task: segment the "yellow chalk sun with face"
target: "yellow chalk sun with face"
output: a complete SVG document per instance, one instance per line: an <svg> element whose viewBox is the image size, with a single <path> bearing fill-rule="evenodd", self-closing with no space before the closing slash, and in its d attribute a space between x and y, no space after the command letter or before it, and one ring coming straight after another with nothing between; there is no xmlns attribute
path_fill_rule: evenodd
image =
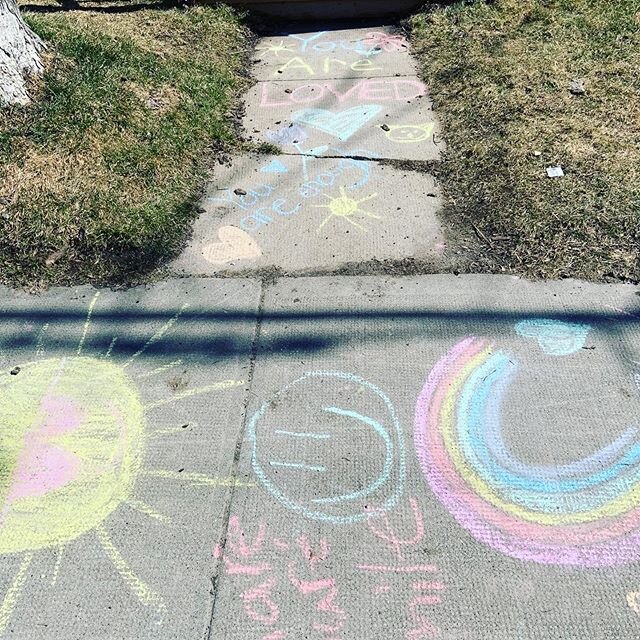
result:
<svg viewBox="0 0 640 640"><path fill-rule="evenodd" d="M389 127L386 136L391 141L402 144L410 144L423 142L429 139L432 134L434 127L434 123L428 123L421 125L394 125Z"/></svg>
<svg viewBox="0 0 640 640"><path fill-rule="evenodd" d="M21 555L20 565L0 607L0 634L6 628L27 578L28 569L36 552L49 549L58 551L51 584L55 586L65 547L83 535L92 534L125 582L141 603L161 613L164 608L163 599L134 573L110 538L105 522L123 504L161 521L167 518L133 495L137 477L143 475L159 478L179 479L201 486L237 484L231 479L222 479L195 473L180 474L167 470L142 468L146 441L168 433L146 430L145 413L183 398L241 385L244 381L224 380L205 387L188 390L145 405L133 380L125 370L175 324L186 305L162 327L132 356L120 364L111 359L117 338L113 339L107 352L98 357L87 357L83 353L97 296L91 302L77 352L63 358L44 358L44 336L49 325L42 327L36 350L37 360L21 365L18 371L0 373L0 553ZM138 376L148 378L180 364L176 361Z"/></svg>
<svg viewBox="0 0 640 640"><path fill-rule="evenodd" d="M360 229L366 231L365 227L351 219L353 216L360 215L381 220L380 216L364 210L360 208L361 204L377 197L377 192L359 200L350 197L347 193L345 187L340 187L340 197L332 197L327 195L323 196L330 200L329 204L325 205L313 205L317 208L324 208L329 209L330 215L323 221L317 230L321 229L333 218L343 219Z"/></svg>

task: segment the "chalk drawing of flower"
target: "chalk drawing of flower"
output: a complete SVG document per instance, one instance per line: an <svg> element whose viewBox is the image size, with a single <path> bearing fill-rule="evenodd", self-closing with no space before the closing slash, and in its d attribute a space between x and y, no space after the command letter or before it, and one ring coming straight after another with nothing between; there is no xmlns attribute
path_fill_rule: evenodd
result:
<svg viewBox="0 0 640 640"><path fill-rule="evenodd" d="M403 49L408 47L408 42L403 36L395 35L390 35L383 32L369 32L365 40L361 43L372 48L378 48L388 52L402 51Z"/></svg>

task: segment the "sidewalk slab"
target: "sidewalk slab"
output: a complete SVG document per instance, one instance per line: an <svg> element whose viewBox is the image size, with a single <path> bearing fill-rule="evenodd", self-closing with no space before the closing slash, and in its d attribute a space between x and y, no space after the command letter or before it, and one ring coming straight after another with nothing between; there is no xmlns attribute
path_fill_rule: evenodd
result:
<svg viewBox="0 0 640 640"><path fill-rule="evenodd" d="M341 145L347 147L351 155L400 160L437 160L443 147L438 122L433 112L426 85L416 77L385 76L377 78L356 78L342 77L332 80L273 81L259 82L250 89L246 97L247 105L244 126L251 141L276 143L289 153L308 153L312 149L325 145Z"/></svg>
<svg viewBox="0 0 640 640"><path fill-rule="evenodd" d="M406 38L387 27L294 33L263 38L255 49L253 74L258 81L289 80L308 80L329 79L337 77L367 78L383 76L416 76L416 66L412 58L407 54L410 46Z"/></svg>
<svg viewBox="0 0 640 640"><path fill-rule="evenodd" d="M640 311L635 288L574 282L532 283L505 276L428 276L412 278L284 278L266 292L240 468L258 480L259 490L234 496L229 529L217 550L219 560L213 638L427 638L493 640L611 639L636 636L640 601L637 567L640 557L637 493L625 493L637 484L638 464L619 467L612 445L631 452L638 441L639 391L636 385L640 347ZM285 352L269 346L285 337L298 347ZM600 472L602 486L587 481Z"/></svg>
<svg viewBox="0 0 640 640"><path fill-rule="evenodd" d="M212 543L220 534L232 485L234 451L242 424L249 366L260 288L250 281L182 280L120 292L96 291L90 288L55 289L36 297L3 289L0 293L1 342L3 515L0 530L0 587L2 636L19 639L112 640L118 638L200 640L208 629L211 605ZM252 490L250 482L238 480L235 492Z"/></svg>
<svg viewBox="0 0 640 640"><path fill-rule="evenodd" d="M330 148L325 152L336 157L288 156L248 156L235 158L230 165L217 170L207 198L203 203L204 211L196 222L190 244L172 266L176 272L195 275L276 267L286 272L307 271L331 272L347 264L378 260L412 258L440 263L445 249L444 240L436 214L441 204L439 190L432 175L396 169L391 166L339 156L345 153L339 148Z"/></svg>

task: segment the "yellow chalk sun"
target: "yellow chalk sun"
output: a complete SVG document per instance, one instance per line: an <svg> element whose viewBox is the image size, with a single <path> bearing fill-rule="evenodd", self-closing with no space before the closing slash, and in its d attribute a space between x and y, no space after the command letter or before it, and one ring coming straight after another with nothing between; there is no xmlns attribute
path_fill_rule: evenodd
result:
<svg viewBox="0 0 640 640"><path fill-rule="evenodd" d="M77 351L63 358L45 358L44 340L48 325L42 327L36 348L36 360L22 365L16 375L0 371L0 554L15 554L21 557L18 569L0 607L0 634L7 627L27 577L27 573L35 553L49 548L58 551L50 584L56 583L65 547L82 536L92 534L126 584L141 603L161 613L164 608L163 599L135 574L110 538L106 521L123 504L159 521L169 519L149 505L133 496L137 477L143 475L164 479L177 479L201 486L239 485L233 478L218 478L196 473L182 473L161 469L144 469L143 463L146 440L164 436L170 431L147 430L145 415L156 408L192 396L243 385L243 380L225 380L203 387L183 391L145 406L135 383L125 370L177 322L186 305L151 337L135 354L121 364L111 358L118 338L112 340L107 352L97 357L87 357L83 352L98 294L91 301ZM137 376L147 379L180 364L178 360Z"/></svg>
<svg viewBox="0 0 640 640"><path fill-rule="evenodd" d="M326 205L313 205L317 208L324 208L329 209L330 214L317 229L320 230L334 217L343 219L360 229L366 231L365 227L351 219L352 216L361 215L381 220L380 216L364 210L360 208L361 204L377 197L377 192L359 200L352 198L346 193L346 189L340 186L340 197L325 196L330 202Z"/></svg>

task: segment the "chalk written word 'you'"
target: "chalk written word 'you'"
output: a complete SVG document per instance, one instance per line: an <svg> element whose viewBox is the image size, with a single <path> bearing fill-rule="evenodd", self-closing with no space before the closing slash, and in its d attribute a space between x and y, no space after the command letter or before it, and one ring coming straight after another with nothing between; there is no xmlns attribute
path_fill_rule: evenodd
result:
<svg viewBox="0 0 640 640"><path fill-rule="evenodd" d="M290 218L302 210L304 201L319 196L328 188L334 185L338 179L350 170L356 170L359 175L351 185L350 189L357 189L368 183L370 170L368 163L348 158L343 158L336 165L312 177L297 188L296 198L298 201L294 203L283 197L271 199L277 188L273 186L265 184L256 185L240 196L227 188L221 195L210 197L209 201L222 203L235 207L249 214L240 219L239 226L246 231L255 231L273 222L274 216L280 218Z"/></svg>
<svg viewBox="0 0 640 640"><path fill-rule="evenodd" d="M291 35L277 43L259 47L259 51L271 53L277 57L281 54L306 53L312 53L329 54L341 51L352 52L362 56L375 56L385 52L403 51L408 48L409 43L403 36L387 34L383 32L369 32L364 39L354 41L341 39L325 38L330 32L322 31L309 35Z"/></svg>

